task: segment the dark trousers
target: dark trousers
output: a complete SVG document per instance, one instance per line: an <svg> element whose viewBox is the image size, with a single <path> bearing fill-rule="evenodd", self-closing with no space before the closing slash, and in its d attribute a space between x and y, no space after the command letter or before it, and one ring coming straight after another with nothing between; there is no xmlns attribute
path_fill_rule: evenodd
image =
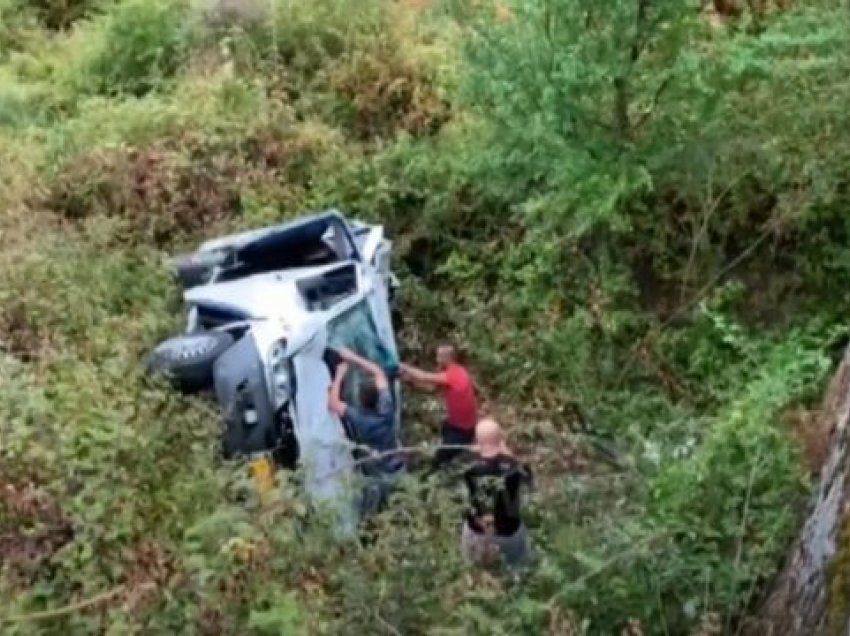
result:
<svg viewBox="0 0 850 636"><path fill-rule="evenodd" d="M475 429L464 430L449 425L447 421L444 421L441 428L441 445L471 445L474 440ZM445 448L439 448L436 452L432 460L429 473L433 472L443 467L464 452L463 449Z"/></svg>

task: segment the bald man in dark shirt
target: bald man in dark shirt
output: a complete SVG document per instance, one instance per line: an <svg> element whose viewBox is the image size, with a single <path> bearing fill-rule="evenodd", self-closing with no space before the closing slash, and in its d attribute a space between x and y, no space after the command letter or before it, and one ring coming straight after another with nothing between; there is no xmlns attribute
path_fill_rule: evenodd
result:
<svg viewBox="0 0 850 636"><path fill-rule="evenodd" d="M531 559L531 548L527 531L522 521L522 486L532 484L532 475L530 469L516 460L506 444L502 430L496 421L488 418L478 423L476 429L474 461L464 474L470 502L465 518L462 535L462 549L468 559L477 563L487 563L499 558L509 568L528 566Z"/></svg>

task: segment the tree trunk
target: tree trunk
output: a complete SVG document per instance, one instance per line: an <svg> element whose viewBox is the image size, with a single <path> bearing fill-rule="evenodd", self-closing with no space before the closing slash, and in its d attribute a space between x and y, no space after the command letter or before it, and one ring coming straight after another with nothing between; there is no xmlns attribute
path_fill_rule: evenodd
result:
<svg viewBox="0 0 850 636"><path fill-rule="evenodd" d="M850 347L828 389L822 415L831 426L829 449L821 471L817 492L805 522L761 614L756 633L789 636L850 635Z"/></svg>

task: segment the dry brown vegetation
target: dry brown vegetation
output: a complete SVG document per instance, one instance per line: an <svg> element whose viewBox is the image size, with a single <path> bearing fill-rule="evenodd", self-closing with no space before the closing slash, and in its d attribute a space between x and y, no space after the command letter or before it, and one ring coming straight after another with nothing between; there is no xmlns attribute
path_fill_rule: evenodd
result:
<svg viewBox="0 0 850 636"><path fill-rule="evenodd" d="M9 625L13 636L42 627L68 633L336 634L411 633L710 635L736 629L784 552L805 499L804 478L822 460L827 432L813 404L846 321L847 165L844 140L847 34L836 26L844 6L791 7L791 17L761 3L710 3L734 27L708 33L691 4L653 3L645 40L633 40L641 2L588 3L594 14L578 16L573 0L442 2L431 0L200 0L117 0L80 19L76 3L53 3L68 31L43 29L43 3L0 0L0 346L0 462L11 489L0 495L0 558L4 562L0 614L39 618ZM515 450L538 474L526 515L543 563L522 584L464 567L456 547L461 502L448 482L432 488L412 479L364 543L338 541L309 509L287 473L267 508L254 498L240 466L220 460L218 414L205 399L180 397L144 376L141 361L153 345L182 327L179 295L162 258L226 230L250 229L332 205L355 217L382 221L394 242L394 266L401 279L399 340L405 360L431 366L433 344L450 337L464 345L490 411L506 424ZM440 416L438 399L405 394L404 443L434 442ZM615 98L626 102L627 130L610 126Z"/></svg>
<svg viewBox="0 0 850 636"><path fill-rule="evenodd" d="M12 476L0 463L0 572L5 583L18 590L25 589L44 576L51 557L74 537L70 519L65 516L57 500L45 492L36 481L28 479L23 475Z"/></svg>
<svg viewBox="0 0 850 636"><path fill-rule="evenodd" d="M331 73L330 86L349 102L353 110L353 120L350 130L359 141L371 141L402 132L418 137L435 135L450 116L448 104L438 96L432 83L422 76L422 71L405 60L379 60L370 56L338 67Z"/></svg>

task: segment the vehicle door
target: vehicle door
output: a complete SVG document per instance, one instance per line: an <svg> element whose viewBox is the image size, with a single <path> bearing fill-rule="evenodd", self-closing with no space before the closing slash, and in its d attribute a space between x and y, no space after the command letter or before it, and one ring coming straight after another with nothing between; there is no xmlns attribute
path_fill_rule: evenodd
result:
<svg viewBox="0 0 850 636"><path fill-rule="evenodd" d="M379 333L372 309L372 301L375 294L371 294L369 298L362 300L332 320L328 326L328 345L333 348L346 347L377 364L387 372L393 372L397 366L398 360L396 352L390 349L385 340ZM368 379L361 370L354 368L349 371L349 377L344 388L345 393L343 397L346 402L356 404L358 400L358 386ZM397 429L400 422L400 393L397 381L393 388L396 416Z"/></svg>
<svg viewBox="0 0 850 636"><path fill-rule="evenodd" d="M373 292L369 296L369 302L376 328L381 339L393 355L397 357L397 346L392 321L390 302L390 297L392 289L395 285L391 270L391 242L385 238L383 228L379 226L372 226L363 244L362 252L365 274L372 284Z"/></svg>
<svg viewBox="0 0 850 636"><path fill-rule="evenodd" d="M323 353L327 344L327 331L323 329L303 347L293 355L292 364L295 374L295 429L300 450L299 462L303 470L305 487L313 502L318 505L329 505L337 517L337 531L344 535L350 535L357 524L356 489L354 468L350 445L340 421L328 408L328 395L331 379L323 358Z"/></svg>

